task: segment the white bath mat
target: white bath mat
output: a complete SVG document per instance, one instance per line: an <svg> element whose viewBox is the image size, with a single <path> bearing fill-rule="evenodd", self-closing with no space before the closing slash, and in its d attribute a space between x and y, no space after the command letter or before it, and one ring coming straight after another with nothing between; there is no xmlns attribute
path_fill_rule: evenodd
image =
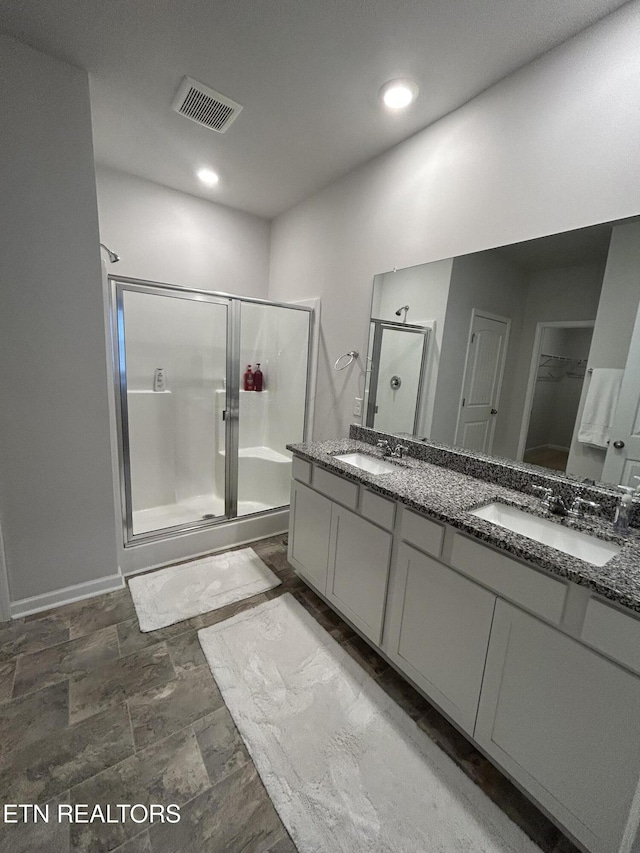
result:
<svg viewBox="0 0 640 853"><path fill-rule="evenodd" d="M540 849L487 798L304 609L289 593L197 633L213 674L275 806L301 853L484 853L540 853Z"/></svg>
<svg viewBox="0 0 640 853"><path fill-rule="evenodd" d="M132 578L129 584L141 631L149 632L250 597L278 586L282 581L265 565L250 547L203 558Z"/></svg>

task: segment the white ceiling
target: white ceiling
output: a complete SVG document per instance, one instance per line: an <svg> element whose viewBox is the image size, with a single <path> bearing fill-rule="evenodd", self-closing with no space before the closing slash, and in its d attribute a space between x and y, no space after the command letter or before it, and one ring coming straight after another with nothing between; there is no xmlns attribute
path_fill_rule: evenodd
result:
<svg viewBox="0 0 640 853"><path fill-rule="evenodd" d="M129 0L0 0L0 29L42 51L86 69L90 75L96 161L162 184L267 217L275 216L322 187L466 102L493 83L622 5L620 0L381 0ZM212 132L174 113L169 106L183 75L189 75L244 105L244 110L225 135ZM404 115L391 115L380 106L378 91L388 79L408 75L420 85L420 97ZM221 183L212 191L199 184L194 170L205 165L219 172Z"/></svg>

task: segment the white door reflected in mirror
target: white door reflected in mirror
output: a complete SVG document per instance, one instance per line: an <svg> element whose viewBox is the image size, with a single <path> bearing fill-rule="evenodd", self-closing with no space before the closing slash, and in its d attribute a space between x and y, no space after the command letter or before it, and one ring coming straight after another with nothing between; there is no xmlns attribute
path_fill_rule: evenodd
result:
<svg viewBox="0 0 640 853"><path fill-rule="evenodd" d="M467 449L488 453L492 450L505 365L511 319L480 313L473 308L462 389L462 394L454 443Z"/></svg>

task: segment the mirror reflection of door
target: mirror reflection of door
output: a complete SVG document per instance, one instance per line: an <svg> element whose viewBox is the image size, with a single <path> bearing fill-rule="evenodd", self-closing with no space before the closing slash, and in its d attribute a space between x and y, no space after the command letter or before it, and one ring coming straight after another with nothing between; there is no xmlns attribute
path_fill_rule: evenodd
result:
<svg viewBox="0 0 640 853"><path fill-rule="evenodd" d="M470 331L455 441L456 445L472 450L490 453L492 448L506 358L510 324L511 320L473 309Z"/></svg>
<svg viewBox="0 0 640 853"><path fill-rule="evenodd" d="M637 487L640 483L635 477L640 477L640 309L637 314L631 340L617 407L611 433L611 441L606 455L602 478L604 482L617 483L629 486Z"/></svg>
<svg viewBox="0 0 640 853"><path fill-rule="evenodd" d="M368 393L366 425L384 432L404 432L413 434L417 429L422 389L422 380L428 349L429 329L373 320L371 326L370 356L372 365Z"/></svg>

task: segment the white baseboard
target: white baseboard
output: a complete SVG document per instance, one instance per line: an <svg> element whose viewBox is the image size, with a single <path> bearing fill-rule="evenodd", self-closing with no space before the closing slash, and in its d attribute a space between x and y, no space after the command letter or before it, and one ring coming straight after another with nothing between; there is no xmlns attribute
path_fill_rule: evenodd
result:
<svg viewBox="0 0 640 853"><path fill-rule="evenodd" d="M22 617L99 595L108 592L115 591L124 587L124 577L120 574L116 574L61 589L12 602L10 608L12 618Z"/></svg>
<svg viewBox="0 0 640 853"><path fill-rule="evenodd" d="M200 556L253 542L286 532L288 528L289 507L252 517L241 518L201 533L197 536L176 536L148 544L125 549L121 566L122 574L117 574L12 602L10 606L11 619L26 616L123 588L125 584L124 575L129 576L187 559L195 559Z"/></svg>
<svg viewBox="0 0 640 853"><path fill-rule="evenodd" d="M525 453L530 453L535 451L544 450L553 450L558 451L569 452L570 448L565 446L558 445L552 444L545 444L532 447L528 447L525 449Z"/></svg>

